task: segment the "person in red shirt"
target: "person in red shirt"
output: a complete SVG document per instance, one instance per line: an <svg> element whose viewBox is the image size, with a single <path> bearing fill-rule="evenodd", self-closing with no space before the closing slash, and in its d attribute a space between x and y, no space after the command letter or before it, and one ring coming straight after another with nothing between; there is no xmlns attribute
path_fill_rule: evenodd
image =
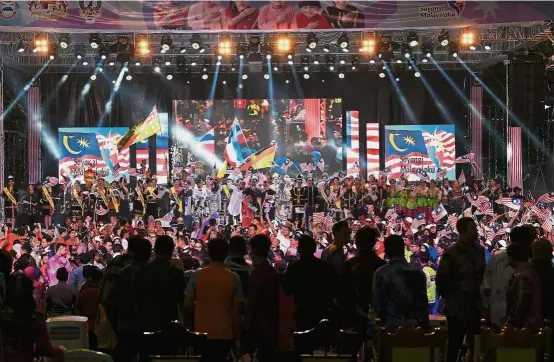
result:
<svg viewBox="0 0 554 362"><path fill-rule="evenodd" d="M252 203L254 196L253 197L253 192L251 189L247 189L242 192L244 192L244 196L242 202L242 227L246 228L250 226L255 216L254 212L252 208Z"/></svg>
<svg viewBox="0 0 554 362"><path fill-rule="evenodd" d="M291 25L292 29L302 28L311 29L330 29L331 27L330 23L318 12L321 8L320 1L299 1L299 7L301 12L296 15Z"/></svg>
<svg viewBox="0 0 554 362"><path fill-rule="evenodd" d="M231 1L229 6L225 10L226 24L228 29L237 29L244 30L253 29L257 23L258 16L259 10L248 5L246 1Z"/></svg>
<svg viewBox="0 0 554 362"><path fill-rule="evenodd" d="M1 248L9 252L13 250L13 246L15 241L18 240L18 236L13 233L13 228L11 223L6 223L3 228L4 235L5 235L3 239L0 240L0 248Z"/></svg>

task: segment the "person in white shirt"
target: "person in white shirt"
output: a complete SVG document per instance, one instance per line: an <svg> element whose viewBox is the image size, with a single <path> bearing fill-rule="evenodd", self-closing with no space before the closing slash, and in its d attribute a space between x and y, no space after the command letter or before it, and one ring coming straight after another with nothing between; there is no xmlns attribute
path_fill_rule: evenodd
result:
<svg viewBox="0 0 554 362"><path fill-rule="evenodd" d="M231 180L228 180L228 187L232 192L229 202L228 206L228 210L229 214L233 219L233 224L241 223L240 217L242 209L243 191L245 187L245 182L242 180L238 182L238 186L234 186L231 182Z"/></svg>

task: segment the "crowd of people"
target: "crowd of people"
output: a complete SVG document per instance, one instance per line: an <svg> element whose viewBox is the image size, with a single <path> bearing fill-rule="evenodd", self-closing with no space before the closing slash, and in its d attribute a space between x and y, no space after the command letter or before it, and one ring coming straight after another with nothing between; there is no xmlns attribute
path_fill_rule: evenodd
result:
<svg viewBox="0 0 554 362"><path fill-rule="evenodd" d="M448 327L448 361L458 361L465 336L470 348L483 316L497 329L508 325L539 330L551 316L554 301L550 212L544 205L554 201L548 193L536 200L524 199L520 189L504 190L492 179L486 187L475 179L467 186L445 180L411 183L404 178L388 180L385 173L378 178L340 177L294 179L249 173L235 181L207 178L206 185L193 178L178 179L170 188L157 187L155 179L136 184L137 199L115 198L127 189L124 182L106 186L102 180L86 185L56 185L50 193L30 189L23 199L30 200L37 193L36 204L49 205L53 198L57 201L48 213L28 213L30 203L22 205L24 214L18 215L13 177L3 191L7 217L11 220L2 224L0 261L4 352L13 355L12 361L31 360L34 355L61 356L61 349L50 346L44 318L76 314L88 317L91 348L109 352L119 361L129 361L138 350L138 341L143 332L161 330L175 319L198 332L207 333L208 342L202 352L205 361L222 361L230 350L237 356L256 356L261 361L274 361L281 352L291 350L292 332L311 329L324 317L367 338L376 323L391 331L401 327L429 327L429 315L445 314ZM65 214L57 211L58 201L66 199ZM167 202L167 213L160 219L160 202Z"/></svg>

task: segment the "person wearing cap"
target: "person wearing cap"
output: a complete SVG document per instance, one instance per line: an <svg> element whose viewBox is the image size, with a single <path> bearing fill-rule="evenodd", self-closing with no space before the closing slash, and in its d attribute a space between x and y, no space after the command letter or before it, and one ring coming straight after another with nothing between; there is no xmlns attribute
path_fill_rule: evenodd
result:
<svg viewBox="0 0 554 362"><path fill-rule="evenodd" d="M321 5L320 1L300 1L298 5L300 9L300 13L297 13L291 25L291 29L300 29L304 28L309 29L330 29L331 26L325 17L320 14Z"/></svg>
<svg viewBox="0 0 554 362"><path fill-rule="evenodd" d="M0 190L0 194L4 199L4 214L7 222L9 222L13 225L15 225L15 219L18 209L18 205L17 207L18 202L16 193L17 191L15 184L14 177L10 175L8 178L8 184Z"/></svg>

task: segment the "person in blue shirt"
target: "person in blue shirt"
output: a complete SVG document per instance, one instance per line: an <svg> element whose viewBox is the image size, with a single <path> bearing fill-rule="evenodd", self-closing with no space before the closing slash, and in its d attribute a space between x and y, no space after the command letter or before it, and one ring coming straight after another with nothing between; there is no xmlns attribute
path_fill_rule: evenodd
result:
<svg viewBox="0 0 554 362"><path fill-rule="evenodd" d="M380 268L375 272L373 286L373 305L376 315L387 330L393 331L401 327L406 328L427 327L429 323L429 310L425 274L416 266L409 264L404 256L404 241L400 236L392 235L385 240L385 253L389 260L388 264Z"/></svg>
<svg viewBox="0 0 554 362"><path fill-rule="evenodd" d="M79 290L86 281L84 275L83 277L83 272L84 266L89 265L93 259L91 253L84 253L79 256L80 263L78 267L72 270L69 279L69 286L78 290Z"/></svg>

